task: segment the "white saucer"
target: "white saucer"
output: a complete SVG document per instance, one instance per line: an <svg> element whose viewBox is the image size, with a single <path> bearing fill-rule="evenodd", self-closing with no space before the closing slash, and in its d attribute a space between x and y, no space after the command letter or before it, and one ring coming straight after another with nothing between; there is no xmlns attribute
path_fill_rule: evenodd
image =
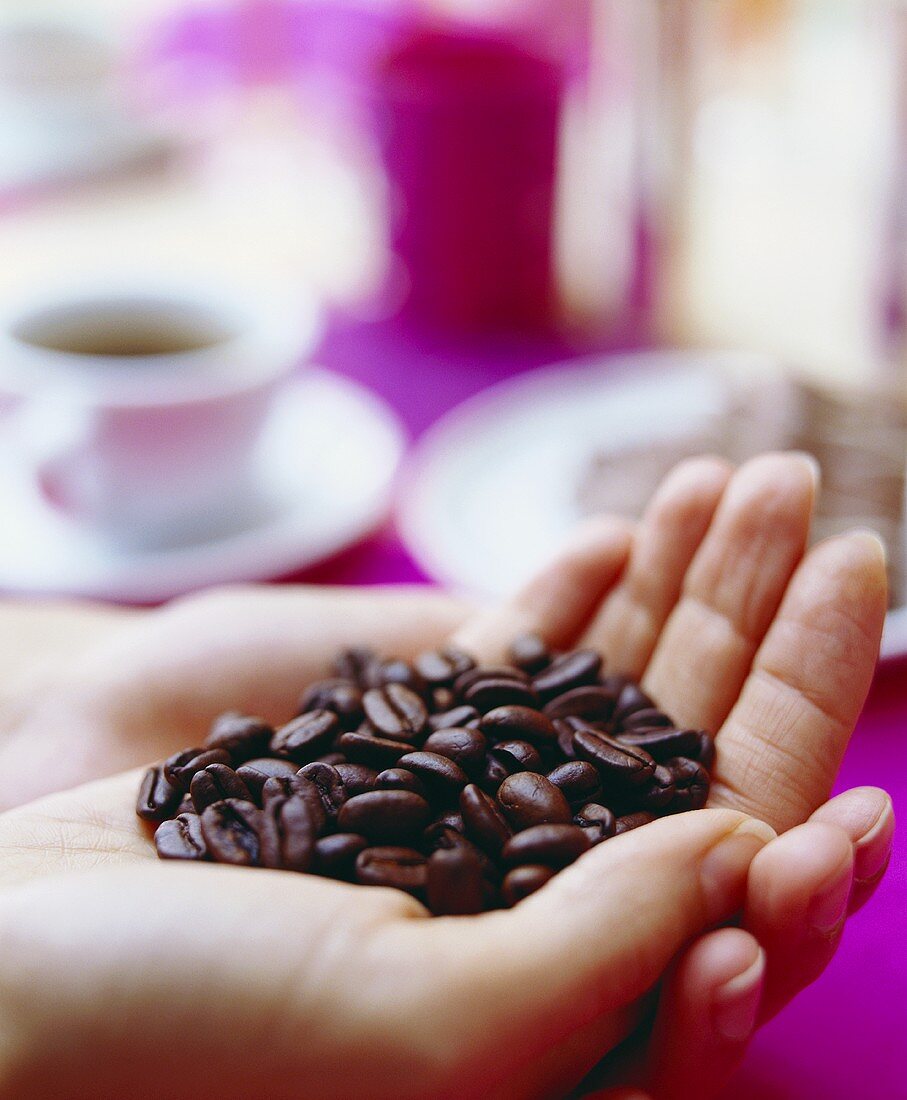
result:
<svg viewBox="0 0 907 1100"><path fill-rule="evenodd" d="M274 409L262 443L263 515L240 533L178 548L141 553L115 547L55 514L17 474L0 431L0 515L4 516L0 552L0 591L35 594L74 595L130 602L155 602L211 584L269 579L310 566L360 539L382 522L388 511L394 478L404 446L403 431L390 409L369 391L345 379L322 371L311 370L290 385Z"/></svg>
<svg viewBox="0 0 907 1100"><path fill-rule="evenodd" d="M694 429L722 409L723 396L713 377L716 366L748 374L757 358L733 353L646 352L558 366L505 381L458 406L423 436L407 463L398 512L399 529L411 553L429 574L452 587L493 598L511 593L552 555L581 513L575 490L592 453L619 449L671 431ZM889 613L883 647L885 657L907 652L907 607Z"/></svg>

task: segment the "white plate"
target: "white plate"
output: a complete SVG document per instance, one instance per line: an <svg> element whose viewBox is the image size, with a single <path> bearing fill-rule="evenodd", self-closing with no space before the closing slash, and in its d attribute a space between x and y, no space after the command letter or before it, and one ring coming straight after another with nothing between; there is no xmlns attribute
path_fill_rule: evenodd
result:
<svg viewBox="0 0 907 1100"><path fill-rule="evenodd" d="M398 514L399 528L411 552L428 573L446 583L474 594L497 597L511 592L556 550L569 528L581 517L575 489L592 453L639 443L655 434L695 428L721 410L724 396L713 380L716 367L747 375L765 359L733 353L647 352L559 366L506 381L459 405L425 434L408 461ZM889 614L883 648L885 657L907 652L907 607Z"/></svg>
<svg viewBox="0 0 907 1100"><path fill-rule="evenodd" d="M139 553L118 548L60 517L44 504L21 474L0 433L0 514L4 517L0 551L0 590L17 593L78 595L130 602L155 602L211 584L268 579L312 565L362 538L385 518L405 439L399 424L385 404L364 388L330 373L312 370L290 385L274 409L262 443L262 506L260 518L235 534L179 548Z"/></svg>

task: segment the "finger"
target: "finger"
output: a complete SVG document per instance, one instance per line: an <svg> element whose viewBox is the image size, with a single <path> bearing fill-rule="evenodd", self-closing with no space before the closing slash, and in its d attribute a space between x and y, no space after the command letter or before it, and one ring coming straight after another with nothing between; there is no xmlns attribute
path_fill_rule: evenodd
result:
<svg viewBox="0 0 907 1100"><path fill-rule="evenodd" d="M662 993L653 1038L651 1087L658 1100L688 1100L693 1082L698 1100L705 1100L718 1094L741 1062L756 1026L765 972L765 954L754 936L738 928L723 928L701 937L682 955Z"/></svg>
<svg viewBox="0 0 907 1100"><path fill-rule="evenodd" d="M621 580L605 598L603 605L586 631L582 643L607 655L609 670L639 678L645 669L663 627L680 594L684 576L707 530L732 472L730 465L720 458L700 457L681 463L667 476L647 508L635 533L628 563Z"/></svg>
<svg viewBox="0 0 907 1100"><path fill-rule="evenodd" d="M887 588L884 553L878 539L871 534L858 532L829 540L813 548L798 570L733 709L718 736L718 748L711 803L741 809L768 820L779 832L804 820L828 798L850 736L869 689L877 659L887 603Z"/></svg>
<svg viewBox="0 0 907 1100"><path fill-rule="evenodd" d="M486 1050L490 1040L494 1045L493 1072L509 1075L519 1065L557 1046L585 1028L594 1036L596 1020L603 1024L598 1040L578 1051L571 1080L577 1083L609 1049L611 1014L625 1008L652 986L685 940L728 917L742 905L747 871L754 856L774 834L764 823L726 812L699 811L659 821L601 844L509 912L491 914L469 921L445 920L413 925L397 944L409 957L432 958L432 979L445 988L444 1022L465 1050ZM483 1005L480 1020L469 1006ZM443 936L443 950L439 950L438 929Z"/></svg>
<svg viewBox="0 0 907 1100"><path fill-rule="evenodd" d="M756 651L777 610L789 580L805 549L816 486L816 463L809 457L797 454L770 454L749 461L733 476L684 581L681 598L668 619L644 676L644 686L678 722L714 730L720 726L736 699Z"/></svg>
<svg viewBox="0 0 907 1100"><path fill-rule="evenodd" d="M862 907L876 890L890 862L895 824L895 815L889 794L877 788L863 787L848 791L831 800L814 813L810 820L838 826L850 837L854 853L854 880L847 911L852 914Z"/></svg>
<svg viewBox="0 0 907 1100"><path fill-rule="evenodd" d="M766 953L767 964L761 1018L769 1019L822 973L836 951L844 926L853 877L854 858L850 839L843 829L822 822L808 822L787 832L757 855L751 868L745 911L745 926L759 941Z"/></svg>
<svg viewBox="0 0 907 1100"><path fill-rule="evenodd" d="M547 567L526 585L510 600L468 621L454 636L455 643L485 662L503 658L510 641L522 633L537 633L555 648L573 644L601 601L616 581L626 562L633 528L631 522L615 517L596 517L587 521L574 531L563 549Z"/></svg>

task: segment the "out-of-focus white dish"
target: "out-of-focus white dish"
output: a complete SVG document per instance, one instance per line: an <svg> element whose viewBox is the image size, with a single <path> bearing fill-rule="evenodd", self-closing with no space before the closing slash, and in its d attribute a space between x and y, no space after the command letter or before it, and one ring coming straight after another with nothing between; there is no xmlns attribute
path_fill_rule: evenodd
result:
<svg viewBox="0 0 907 1100"><path fill-rule="evenodd" d="M4 516L0 552L0 591L34 594L76 595L128 602L155 602L211 584L270 579L315 564L363 537L385 518L404 443L402 428L388 407L365 388L324 371L309 371L280 396L266 428L260 452L261 504L257 517L230 534L166 550L134 552L60 517L41 500L13 455L0 416L0 514Z"/></svg>

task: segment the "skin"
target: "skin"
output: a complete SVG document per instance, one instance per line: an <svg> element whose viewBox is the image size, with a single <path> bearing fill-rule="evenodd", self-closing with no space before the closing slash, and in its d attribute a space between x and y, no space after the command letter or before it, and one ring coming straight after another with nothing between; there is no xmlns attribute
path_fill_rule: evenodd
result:
<svg viewBox="0 0 907 1100"><path fill-rule="evenodd" d="M666 480L639 525L599 518L579 530L557 560L509 603L482 613L432 591L239 589L204 594L112 625L8 706L0 766L23 780L22 798L43 796L0 819L0 1096L349 1096L563 1095L599 1065L588 1084L612 1096L687 1096L693 1065L703 1098L717 1093L739 1062L754 1028L817 976L835 951L848 913L866 901L884 872L894 821L886 794L868 787L825 801L875 668L886 600L884 556L876 538L856 532L804 552L815 488L813 466L801 456L772 454L734 471L714 458L684 463ZM417 902L395 891L367 890L286 873L160 863L133 810L138 770L70 788L202 740L212 716L229 707L285 720L303 684L324 674L332 652L353 639L405 657L452 638L488 660L497 657L516 632L536 629L555 646L591 644L610 654L609 667L634 674L678 720L718 730L718 762L710 809L669 818L602 844L510 912L429 920Z"/></svg>

